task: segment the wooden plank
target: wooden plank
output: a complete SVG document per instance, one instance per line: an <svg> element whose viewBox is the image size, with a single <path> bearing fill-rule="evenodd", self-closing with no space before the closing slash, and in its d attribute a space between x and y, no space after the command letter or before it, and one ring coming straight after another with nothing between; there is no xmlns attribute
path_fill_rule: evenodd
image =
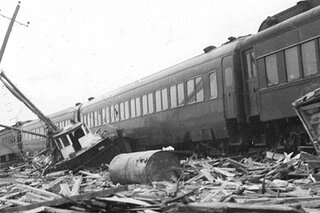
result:
<svg viewBox="0 0 320 213"><path fill-rule="evenodd" d="M44 201L47 201L52 200L52 199L45 196L44 196L30 192L28 192L27 191L26 196L32 200L32 199L36 199Z"/></svg>
<svg viewBox="0 0 320 213"><path fill-rule="evenodd" d="M101 178L101 175L97 174L90 173L85 171L80 170L78 173L85 175L86 175L86 178Z"/></svg>
<svg viewBox="0 0 320 213"><path fill-rule="evenodd" d="M216 167L212 167L212 170L215 172L227 177L234 177L236 174L226 171L225 171L220 168Z"/></svg>
<svg viewBox="0 0 320 213"><path fill-rule="evenodd" d="M66 173L70 170L61 170L63 171L52 172L45 175L46 178L60 177L66 175Z"/></svg>
<svg viewBox="0 0 320 213"><path fill-rule="evenodd" d="M5 213L8 212L21 212L37 208L43 206L56 206L64 204L70 202L70 200L64 198L60 198L55 200L32 204L26 206L9 208L8 209L4 209L1 211ZM104 190L99 191L90 193L82 194L70 197L73 200L81 200L88 199L96 197L110 196L108 195L114 194L118 192L128 190L128 187L126 186L120 186L120 187Z"/></svg>
<svg viewBox="0 0 320 213"><path fill-rule="evenodd" d="M70 188L69 187L67 183L63 183L61 184L60 185L60 190L59 194L63 195L64 196L70 196L71 194Z"/></svg>
<svg viewBox="0 0 320 213"><path fill-rule="evenodd" d="M20 188L27 190L32 191L39 194L47 196L50 198L58 198L62 197L54 193L47 191L46 190L37 188L22 184L17 184L15 188L22 189Z"/></svg>
<svg viewBox="0 0 320 213"><path fill-rule="evenodd" d="M133 204L141 206L150 206L152 205L144 201L138 200L133 198L121 197L114 196L112 197L100 198L96 198L99 200L113 202L117 202L129 204Z"/></svg>
<svg viewBox="0 0 320 213"><path fill-rule="evenodd" d="M204 175L205 178L209 181L213 182L215 179L210 173L208 169L202 169L201 168L200 173Z"/></svg>
<svg viewBox="0 0 320 213"><path fill-rule="evenodd" d="M29 205L29 203L21 201L9 199L4 198L0 198L0 202L1 201L9 203L13 203L12 204L24 206Z"/></svg>
<svg viewBox="0 0 320 213"><path fill-rule="evenodd" d="M42 212L53 213L78 213L81 211L67 210L59 208L58 210L58 208L54 208L46 206L41 206L43 207L39 207L28 211L23 212L26 213L38 213Z"/></svg>
<svg viewBox="0 0 320 213"><path fill-rule="evenodd" d="M217 202L211 202L209 203L193 203L185 205L182 205L178 206L178 208L177 212L187 213L208 212L230 213L246 212L255 213L302 213L299 209L282 205L266 205L250 204L252 205L245 204L231 203L223 202L225 203Z"/></svg>
<svg viewBox="0 0 320 213"><path fill-rule="evenodd" d="M81 183L82 183L82 178L80 177L76 179L75 180L75 181L71 191L71 196L78 195L79 195Z"/></svg>
<svg viewBox="0 0 320 213"><path fill-rule="evenodd" d="M237 168L247 169L246 170L249 168L247 166L232 159L228 158L227 161L228 162L234 167Z"/></svg>
<svg viewBox="0 0 320 213"><path fill-rule="evenodd" d="M285 155L283 154L273 152L267 151L266 154L266 158L276 160L280 160L285 158Z"/></svg>

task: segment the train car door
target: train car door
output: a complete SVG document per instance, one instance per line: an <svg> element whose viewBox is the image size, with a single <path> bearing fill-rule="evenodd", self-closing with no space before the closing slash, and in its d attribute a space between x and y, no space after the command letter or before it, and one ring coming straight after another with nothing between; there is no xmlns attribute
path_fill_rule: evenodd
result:
<svg viewBox="0 0 320 213"><path fill-rule="evenodd" d="M225 115L227 119L234 118L236 118L235 101L235 93L234 76L233 69L232 56L228 56L222 59L222 64L224 80L224 103Z"/></svg>
<svg viewBox="0 0 320 213"><path fill-rule="evenodd" d="M258 108L259 110L258 103L257 92L259 87L258 82L256 66L255 61L255 57L253 49L251 49L244 52L244 58L246 73L245 77L246 79L247 94L249 103L248 104L248 110L249 116L253 116L258 115Z"/></svg>

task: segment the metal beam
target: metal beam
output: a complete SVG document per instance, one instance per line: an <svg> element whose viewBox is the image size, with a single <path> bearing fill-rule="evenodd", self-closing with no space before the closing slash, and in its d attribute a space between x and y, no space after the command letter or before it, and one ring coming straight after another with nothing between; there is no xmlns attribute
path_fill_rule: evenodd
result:
<svg viewBox="0 0 320 213"><path fill-rule="evenodd" d="M28 131L13 127L1 124L0 123L0 127L1 127L12 130L17 131L18 131L34 135L47 138L47 135L43 135L41 134Z"/></svg>

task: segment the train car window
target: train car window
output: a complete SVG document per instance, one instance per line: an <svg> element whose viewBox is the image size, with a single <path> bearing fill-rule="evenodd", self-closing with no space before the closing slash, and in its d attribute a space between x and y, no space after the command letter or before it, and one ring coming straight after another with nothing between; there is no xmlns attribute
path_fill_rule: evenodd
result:
<svg viewBox="0 0 320 213"><path fill-rule="evenodd" d="M143 115L149 114L148 113L148 104L147 95L143 95L145 96L142 96L142 107Z"/></svg>
<svg viewBox="0 0 320 213"><path fill-rule="evenodd" d="M90 113L86 114L86 116L87 126L90 127Z"/></svg>
<svg viewBox="0 0 320 213"><path fill-rule="evenodd" d="M125 119L125 115L124 112L125 114L124 107L124 103L120 103L120 119L123 120Z"/></svg>
<svg viewBox="0 0 320 213"><path fill-rule="evenodd" d="M85 121L86 121L85 123L88 127L89 125L89 114L86 114L85 117Z"/></svg>
<svg viewBox="0 0 320 213"><path fill-rule="evenodd" d="M91 127L94 127L95 125L95 115L93 111L91 114Z"/></svg>
<svg viewBox="0 0 320 213"><path fill-rule="evenodd" d="M119 106L117 103L114 108L115 111L114 115L115 113L115 121L119 121L120 116L119 113Z"/></svg>
<svg viewBox="0 0 320 213"><path fill-rule="evenodd" d="M278 71L277 66L277 59L275 54L273 54L271 55L266 57L265 59L266 67L267 81L267 85L270 86L275 85L279 83Z"/></svg>
<svg viewBox="0 0 320 213"><path fill-rule="evenodd" d="M92 127L92 116L90 112L88 115L88 127Z"/></svg>
<svg viewBox="0 0 320 213"><path fill-rule="evenodd" d="M159 90L155 92L155 96L156 106L156 112L158 112L162 110L161 97L161 91Z"/></svg>
<svg viewBox="0 0 320 213"><path fill-rule="evenodd" d="M102 111L102 124L107 123L108 123L106 113L107 109L105 108L103 108Z"/></svg>
<svg viewBox="0 0 320 213"><path fill-rule="evenodd" d="M246 52L245 55L246 60L246 64L248 79L252 78L257 76L257 73L255 61L255 55L253 51L254 50L250 50Z"/></svg>
<svg viewBox="0 0 320 213"><path fill-rule="evenodd" d="M162 97L162 109L164 110L168 109L168 95L167 88L163 89L162 89L161 93Z"/></svg>
<svg viewBox="0 0 320 213"><path fill-rule="evenodd" d="M102 123L106 123L106 110L104 107L102 110Z"/></svg>
<svg viewBox="0 0 320 213"><path fill-rule="evenodd" d="M94 122L95 126L96 126L100 125L98 123L98 113L96 110L94 113Z"/></svg>
<svg viewBox="0 0 320 213"><path fill-rule="evenodd" d="M100 108L97 112L96 119L96 125L99 126L101 125L101 111Z"/></svg>
<svg viewBox="0 0 320 213"><path fill-rule="evenodd" d="M183 83L181 83L177 85L178 87L177 86L178 90L178 106L179 106L183 105L185 100L184 93L184 87Z"/></svg>
<svg viewBox="0 0 320 213"><path fill-rule="evenodd" d="M109 107L106 107L106 116L105 118L106 120L105 119L106 123L110 123L110 116Z"/></svg>
<svg viewBox="0 0 320 213"><path fill-rule="evenodd" d="M211 73L209 74L210 84L210 98L217 98L218 94L217 87L217 76L216 72Z"/></svg>
<svg viewBox="0 0 320 213"><path fill-rule="evenodd" d="M195 101L195 90L194 79L190 80L188 80L187 83L187 95L188 95L187 97L188 103L194 103Z"/></svg>
<svg viewBox="0 0 320 213"><path fill-rule="evenodd" d="M132 118L136 117L136 112L135 103L135 99L131 99L130 101L131 111L131 116Z"/></svg>
<svg viewBox="0 0 320 213"><path fill-rule="evenodd" d="M289 82L300 78L299 64L298 47L291 47L293 48L286 49L285 52L285 61L287 73L287 79Z"/></svg>
<svg viewBox="0 0 320 213"><path fill-rule="evenodd" d="M232 86L233 82L233 76L232 69L231 67L227 67L224 69L225 73L225 84L228 88L228 86Z"/></svg>
<svg viewBox="0 0 320 213"><path fill-rule="evenodd" d="M89 126L89 114L86 114L85 117L86 125Z"/></svg>
<svg viewBox="0 0 320 213"><path fill-rule="evenodd" d="M87 124L87 118L86 114L84 115L83 116L83 124L84 122L87 126L88 122Z"/></svg>
<svg viewBox="0 0 320 213"><path fill-rule="evenodd" d="M177 90L176 85L172 86L170 88L170 96L171 108L173 108L177 107Z"/></svg>
<svg viewBox="0 0 320 213"><path fill-rule="evenodd" d="M111 106L110 114L111 120L111 122L114 122L115 121L115 117L114 106Z"/></svg>
<svg viewBox="0 0 320 213"><path fill-rule="evenodd" d="M308 76L317 73L317 66L316 53L315 40L308 42L301 45L302 59L303 68L304 76Z"/></svg>
<svg viewBox="0 0 320 213"><path fill-rule="evenodd" d="M125 103L125 119L128 119L129 117L129 103L127 100Z"/></svg>
<svg viewBox="0 0 320 213"><path fill-rule="evenodd" d="M141 114L141 108L140 97L139 97L137 98L136 99L136 116L140 116Z"/></svg>
<svg viewBox="0 0 320 213"><path fill-rule="evenodd" d="M101 109L99 110L98 111L98 125L102 125L102 109Z"/></svg>
<svg viewBox="0 0 320 213"><path fill-rule="evenodd" d="M148 96L148 109L149 113L153 113L154 109L153 98L153 93L149 93Z"/></svg>
<svg viewBox="0 0 320 213"><path fill-rule="evenodd" d="M199 102L204 100L204 96L203 81L202 77L198 77L195 79L196 93L196 101Z"/></svg>

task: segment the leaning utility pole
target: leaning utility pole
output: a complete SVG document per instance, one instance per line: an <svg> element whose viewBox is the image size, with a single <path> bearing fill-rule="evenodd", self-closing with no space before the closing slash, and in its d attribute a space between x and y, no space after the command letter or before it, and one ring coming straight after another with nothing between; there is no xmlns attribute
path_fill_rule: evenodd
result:
<svg viewBox="0 0 320 213"><path fill-rule="evenodd" d="M1 65L2 58L8 41L10 34L12 30L13 25L15 21L17 15L20 8L20 3L19 1L17 6L12 17L6 33L2 46L0 52L0 63Z"/></svg>

